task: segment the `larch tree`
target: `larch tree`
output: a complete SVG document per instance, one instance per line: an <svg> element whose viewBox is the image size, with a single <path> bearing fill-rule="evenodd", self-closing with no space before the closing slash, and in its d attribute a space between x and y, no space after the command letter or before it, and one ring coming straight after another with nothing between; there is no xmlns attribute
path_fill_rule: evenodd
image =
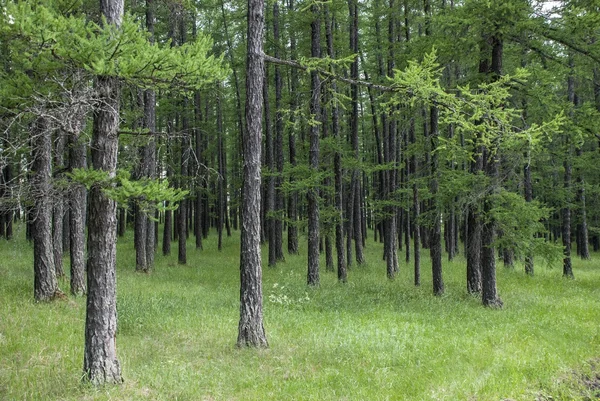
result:
<svg viewBox="0 0 600 401"><path fill-rule="evenodd" d="M260 216L261 194L261 152L263 99L262 99L264 64L263 42L264 38L264 0L247 0L247 51L246 74L246 135L243 139L243 167L240 275L240 315L237 346L268 347L263 321L262 270L260 247L260 237L261 225Z"/></svg>
<svg viewBox="0 0 600 401"><path fill-rule="evenodd" d="M87 283L88 288L86 307L84 370L85 378L96 385L122 382L120 362L117 357L116 340L117 320L116 297L116 202L105 195L100 184L96 184L91 187L89 194ZM96 89L98 93L98 105L94 111L91 150L91 159L93 168L107 173L109 177L115 177L118 148L119 112L119 81L117 77L105 76L97 76ZM106 23L118 29L122 22L124 11L124 0L100 0L100 11Z"/></svg>

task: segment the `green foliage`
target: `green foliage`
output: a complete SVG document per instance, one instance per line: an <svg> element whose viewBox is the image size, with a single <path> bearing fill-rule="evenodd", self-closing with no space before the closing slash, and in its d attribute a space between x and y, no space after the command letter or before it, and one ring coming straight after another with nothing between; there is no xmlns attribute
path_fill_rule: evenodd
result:
<svg viewBox="0 0 600 401"><path fill-rule="evenodd" d="M100 186L105 195L122 205L126 205L132 200L136 202L142 211L146 212L149 216L153 216L153 210L174 210L178 207L178 203L188 195L189 191L171 187L167 179L162 180L156 179L147 179L131 180L131 176L129 172L121 169L117 171L116 176L111 178L108 172L92 169L75 169L66 175L74 182L84 185L88 190L93 186ZM165 206L167 201L170 206Z"/></svg>
<svg viewBox="0 0 600 401"><path fill-rule="evenodd" d="M492 197L493 206L488 218L492 218L497 222L500 235L497 239L495 245L500 247L514 250L517 256L535 255L544 259L549 266L562 259L562 247L557 244L546 241L540 234L544 232L545 228L542 222L550 216L552 210L542 206L538 201L526 202L524 198L518 194L504 190Z"/></svg>
<svg viewBox="0 0 600 401"><path fill-rule="evenodd" d="M83 69L94 75L113 76L119 77L137 86L157 89L186 90L197 89L215 81L225 79L229 70L223 67L222 57L211 56L212 42L207 36L197 35L194 40L173 48L168 44L149 44L147 32L141 31L138 24L130 14L125 17L120 28L107 24L99 25L79 15L64 16L45 6L28 2L10 3L5 6L0 23L0 36L11 43L12 72L3 74L2 92L6 95L13 91L25 97L33 91L37 82L66 68Z"/></svg>

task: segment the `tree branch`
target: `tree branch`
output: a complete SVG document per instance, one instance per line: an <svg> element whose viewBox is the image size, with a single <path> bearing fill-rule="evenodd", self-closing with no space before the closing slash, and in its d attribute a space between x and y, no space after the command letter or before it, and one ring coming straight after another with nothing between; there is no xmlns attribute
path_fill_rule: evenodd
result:
<svg viewBox="0 0 600 401"><path fill-rule="evenodd" d="M355 80L343 77L333 73L320 69L315 69L318 73L325 77L331 78L348 84L358 86L362 86L383 92L396 92L399 90L392 87L381 85L375 84L367 81L359 80ZM265 61L274 64L280 65L287 66L305 71L309 68L305 66L296 61L286 60L282 60L265 54L264 57Z"/></svg>

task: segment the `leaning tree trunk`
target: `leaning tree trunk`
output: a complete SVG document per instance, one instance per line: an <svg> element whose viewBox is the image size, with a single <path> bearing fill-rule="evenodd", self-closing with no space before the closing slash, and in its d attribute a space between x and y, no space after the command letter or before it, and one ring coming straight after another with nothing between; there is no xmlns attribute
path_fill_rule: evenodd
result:
<svg viewBox="0 0 600 401"><path fill-rule="evenodd" d="M117 356L116 345L117 318L116 293L116 202L106 197L98 183L91 187L89 197L88 250L87 276L88 280L88 291L86 309L84 367L85 378L95 385L122 382L121 369ZM118 78L99 76L96 83L99 101L93 120L91 155L93 168L105 172L111 177L115 177L117 160L119 119L119 83ZM106 23L120 27L124 8L123 0L100 0L101 13L106 19Z"/></svg>
<svg viewBox="0 0 600 401"><path fill-rule="evenodd" d="M264 0L248 0L248 12L246 90L246 136L243 142L243 183L240 269L241 282L240 287L240 317L237 342L238 346L268 347L263 322L262 297L262 276L260 243L261 167L262 115L263 100L262 95L264 64L263 44L264 36Z"/></svg>
<svg viewBox="0 0 600 401"><path fill-rule="evenodd" d="M52 141L48 118L40 115L34 123L32 133L33 159L33 167L32 188L34 204L33 213L33 228L32 232L34 247L34 297L36 301L51 301L59 291L57 283L52 242L52 204L51 163Z"/></svg>

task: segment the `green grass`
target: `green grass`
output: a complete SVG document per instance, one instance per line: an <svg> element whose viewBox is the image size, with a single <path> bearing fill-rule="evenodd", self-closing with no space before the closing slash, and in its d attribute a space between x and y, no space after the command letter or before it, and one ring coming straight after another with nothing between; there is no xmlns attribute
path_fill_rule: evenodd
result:
<svg viewBox="0 0 600 401"><path fill-rule="evenodd" d="M306 249L301 247L301 256L290 256L274 270L264 266L265 327L270 345L268 350L237 349L235 345L239 310L239 237L225 238L223 252L217 252L214 233L205 244L205 251L196 251L190 238L187 267L176 264L176 246L171 257L156 256L156 269L151 275L135 274L131 233L118 243L118 351L125 381L123 385L96 389L81 383L85 302L80 297L41 305L33 302L32 247L23 240L0 243L0 400L499 400L503 399L534 400L542 393L565 401L581 394L563 382L573 369L600 355L600 258L596 253L591 261L574 260L575 281L562 279L560 266L550 268L537 264L535 278L526 277L521 266L511 271L498 266L498 287L505 306L503 310L484 309L479 300L466 294L464 259L444 264L446 295L438 298L432 296L429 262L424 251L422 287L416 289L412 284L412 266L401 262L401 272L393 283L386 279L380 244L369 243L365 253L369 264L351 269L347 286L338 284L335 275L322 270L320 289L306 288ZM68 281L61 281L61 287L68 292Z"/></svg>

